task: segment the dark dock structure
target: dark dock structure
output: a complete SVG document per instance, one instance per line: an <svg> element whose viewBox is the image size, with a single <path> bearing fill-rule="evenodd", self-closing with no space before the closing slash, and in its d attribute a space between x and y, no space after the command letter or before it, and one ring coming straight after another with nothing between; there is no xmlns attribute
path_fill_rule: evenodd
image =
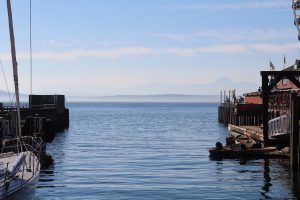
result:
<svg viewBox="0 0 300 200"><path fill-rule="evenodd" d="M43 138L44 142L50 142L54 139L55 133L62 131L69 127L69 110L65 106L65 95L29 95L29 102L28 106L23 106L21 109L21 113L22 135L35 136L39 136ZM0 138L3 139L13 137L13 133L15 133L16 111L16 108L12 106L3 106L3 103L0 107Z"/></svg>

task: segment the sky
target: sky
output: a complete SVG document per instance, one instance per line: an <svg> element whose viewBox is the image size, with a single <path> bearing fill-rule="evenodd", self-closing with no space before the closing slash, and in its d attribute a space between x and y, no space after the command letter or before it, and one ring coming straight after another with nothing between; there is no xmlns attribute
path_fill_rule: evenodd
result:
<svg viewBox="0 0 300 200"><path fill-rule="evenodd" d="M224 1L212 0L164 0L158 1L146 0L32 0L32 71L33 83L32 90L34 94L60 94L84 96L113 95L187 94L191 95L216 94L225 89L237 89L240 94L251 90L256 90L261 83L260 71L269 69L270 59L278 71L284 68L283 58L285 54L288 66L294 64L296 59L300 57L300 48L293 16L290 0L228 0ZM12 7L20 87L21 92L26 94L30 93L30 0L24 0L20 1L12 0ZM0 4L0 44L0 57L4 73L8 83L9 90L13 89L6 1L2 0ZM0 71L0 90L6 90L5 78Z"/></svg>

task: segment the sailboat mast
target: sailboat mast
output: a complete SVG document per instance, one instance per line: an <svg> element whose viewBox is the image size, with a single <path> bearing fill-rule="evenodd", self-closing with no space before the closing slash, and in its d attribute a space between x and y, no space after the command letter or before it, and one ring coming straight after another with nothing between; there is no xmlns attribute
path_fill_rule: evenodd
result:
<svg viewBox="0 0 300 200"><path fill-rule="evenodd" d="M17 136L20 137L21 137L21 125L20 108L19 93L18 78L18 74L16 56L15 43L14 34L12 17L11 4L10 0L7 0L7 9L8 13L9 29L10 33L11 51L13 68L13 73L15 89L16 100L17 110Z"/></svg>

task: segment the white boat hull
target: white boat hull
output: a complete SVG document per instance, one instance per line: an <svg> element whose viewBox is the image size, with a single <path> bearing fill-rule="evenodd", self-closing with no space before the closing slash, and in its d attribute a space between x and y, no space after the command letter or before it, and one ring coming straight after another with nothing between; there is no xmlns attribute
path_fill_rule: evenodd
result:
<svg viewBox="0 0 300 200"><path fill-rule="evenodd" d="M8 173L7 173L5 178L1 180L0 187L0 195L1 199L3 199L16 193L26 188L26 187L36 183L38 180L40 169L40 163L36 156L31 152L27 151L28 152L24 152L26 156L25 161L20 167L17 173L13 175L8 175ZM0 158L0 162L1 162L5 165L9 165L9 163L13 161L13 159L17 157L19 155L15 154L12 155L8 157Z"/></svg>

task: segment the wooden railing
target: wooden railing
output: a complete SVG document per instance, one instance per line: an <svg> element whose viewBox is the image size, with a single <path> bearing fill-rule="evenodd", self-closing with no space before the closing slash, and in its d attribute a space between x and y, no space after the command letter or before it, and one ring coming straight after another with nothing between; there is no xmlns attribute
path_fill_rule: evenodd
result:
<svg viewBox="0 0 300 200"><path fill-rule="evenodd" d="M268 124L269 128L268 134L269 132L269 137L279 136L280 135L289 134L290 132L290 117L287 115L282 115L278 117L270 120L269 120Z"/></svg>

